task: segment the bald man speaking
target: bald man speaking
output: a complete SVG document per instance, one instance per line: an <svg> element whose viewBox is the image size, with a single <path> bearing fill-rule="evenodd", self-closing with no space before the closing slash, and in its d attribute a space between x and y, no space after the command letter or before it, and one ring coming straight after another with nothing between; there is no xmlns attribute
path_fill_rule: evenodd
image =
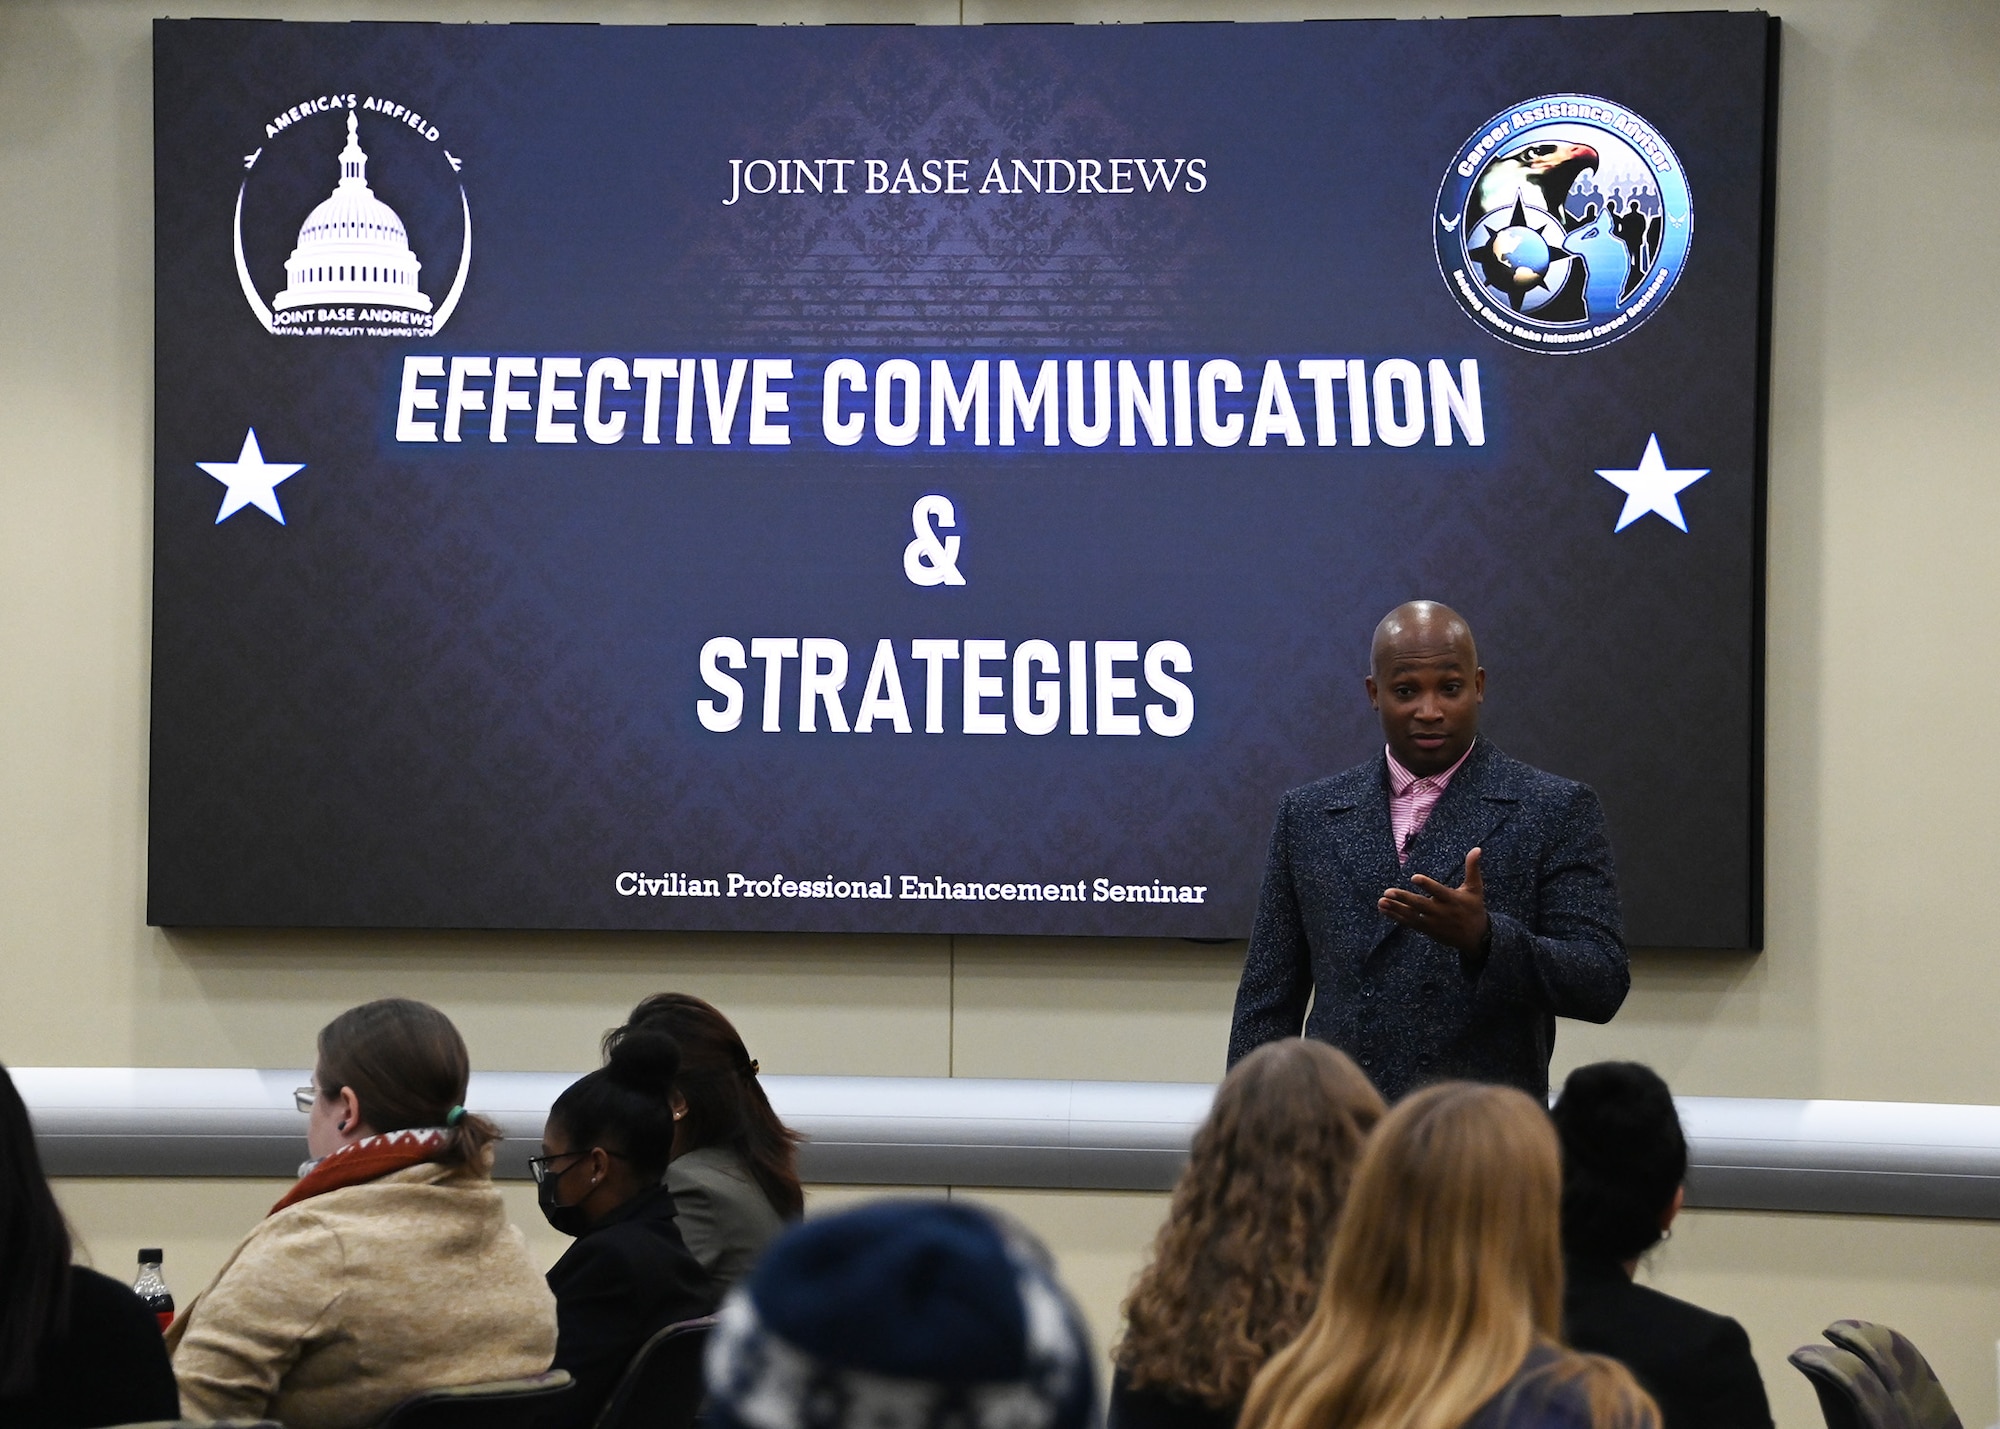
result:
<svg viewBox="0 0 2000 1429"><path fill-rule="evenodd" d="M1282 800L1231 1029L1229 1064L1267 1041L1304 1033L1348 1051L1390 1101L1432 1080L1462 1078L1511 1084L1545 1100L1557 1015L1602 1023L1614 1016L1630 985L1611 851L1599 800L1589 788L1514 761L1477 734L1484 682L1471 629L1456 611L1418 600L1392 610L1376 628L1365 686L1387 738L1381 756L1291 791Z"/></svg>

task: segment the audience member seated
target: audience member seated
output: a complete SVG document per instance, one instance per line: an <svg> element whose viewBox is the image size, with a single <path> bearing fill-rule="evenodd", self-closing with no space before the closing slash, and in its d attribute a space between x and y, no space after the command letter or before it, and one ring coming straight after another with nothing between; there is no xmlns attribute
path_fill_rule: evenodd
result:
<svg viewBox="0 0 2000 1429"><path fill-rule="evenodd" d="M1298 1338L1272 1358L1250 1387L1239 1426L1250 1429L1658 1429L1657 1410L1625 1369L1610 1359L1575 1354L1559 1346L1562 1279L1559 1227L1561 1172L1555 1131L1543 1106L1513 1088L1449 1081L1415 1092L1389 1111L1368 1140L1333 1238L1318 1303Z"/></svg>
<svg viewBox="0 0 2000 1429"><path fill-rule="evenodd" d="M815 1219L785 1233L725 1301L707 1351L708 1414L714 1429L1085 1429L1094 1419L1093 1353L1079 1314L1056 1280L1045 1252L1025 1231L963 1201L885 1201Z"/></svg>
<svg viewBox="0 0 2000 1429"><path fill-rule="evenodd" d="M559 1330L555 1367L569 1372L577 1384L558 1414L542 1421L548 1426L591 1425L642 1345L666 1325L707 1315L716 1301L709 1277L692 1256L677 1229L674 1196L662 1183L674 1142L673 1092L680 1051L667 1034L643 1027L628 1033L612 1048L607 1065L572 1084L556 1099L545 1125L541 1155L532 1161L542 1211L555 1230L578 1238L547 1275L556 1297Z"/></svg>
<svg viewBox="0 0 2000 1429"><path fill-rule="evenodd" d="M1689 1154L1668 1086L1652 1070L1636 1063L1600 1063L1571 1072L1554 1111L1564 1162L1562 1231L1566 1261L1565 1332L1571 1346L1611 1356L1629 1367L1661 1407L1666 1429L1770 1429L1773 1420L1747 1335L1737 1322L1633 1282L1640 1257L1666 1237L1681 1206Z"/></svg>
<svg viewBox="0 0 2000 1429"><path fill-rule="evenodd" d="M779 1121L757 1079L759 1070L730 1021L709 1003L687 994L661 993L641 1001L626 1024L605 1036L607 1058L622 1038L642 1026L669 1034L681 1048L681 1063L673 1109L678 1124L665 1183L675 1198L681 1235L720 1293L743 1277L767 1244L803 1212L803 1195L796 1168L797 1137Z"/></svg>
<svg viewBox="0 0 2000 1429"><path fill-rule="evenodd" d="M321 1030L312 1087L299 1091L311 1156L297 1183L232 1253L214 1280L177 1320L169 1336L184 1409L192 1418L273 1417L294 1429L359 1429L376 1423L399 1401L423 1389L532 1375L548 1369L556 1346L555 1302L490 1178L497 1127L464 1109L469 1059L462 1039L445 1015L424 1003L390 998L348 1010Z"/></svg>
<svg viewBox="0 0 2000 1429"><path fill-rule="evenodd" d="M1230 1071L1197 1135L1149 1264L1123 1307L1128 1329L1115 1352L1109 1429L1232 1429L1250 1382L1272 1354L1296 1337L1314 1307L1334 1227L1365 1138L1384 1112L1384 1102L1366 1076L1344 1053L1317 1041L1293 1038L1260 1046Z"/></svg>
<svg viewBox="0 0 2000 1429"><path fill-rule="evenodd" d="M28 1429L67 1429L179 1417L179 1399L156 1317L128 1287L71 1261L72 1246L67 1227L43 1173L28 1112L9 1073L0 1065L0 1424Z"/></svg>

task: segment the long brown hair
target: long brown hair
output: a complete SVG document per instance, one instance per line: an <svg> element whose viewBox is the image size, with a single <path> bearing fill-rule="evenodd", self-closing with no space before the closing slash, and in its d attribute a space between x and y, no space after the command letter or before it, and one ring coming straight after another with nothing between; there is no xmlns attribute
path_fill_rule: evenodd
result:
<svg viewBox="0 0 2000 1429"><path fill-rule="evenodd" d="M463 1104L469 1080L469 1057L463 1039L449 1019L435 1007L410 999L389 997L349 1009L324 1027L318 1035L316 1080L324 1093L350 1088L358 1099L360 1122L379 1133L415 1128L445 1127L450 1110ZM490 1167L490 1148L502 1138L499 1128L486 1118L468 1113L448 1129L443 1145L428 1159L446 1166L484 1171Z"/></svg>
<svg viewBox="0 0 2000 1429"><path fill-rule="evenodd" d="M1544 1109L1517 1089L1462 1083L1442 1083L1413 1094L1387 1113L1364 1152L1329 1254L1320 1301L1299 1337L1271 1360L1250 1388L1238 1429L1457 1429L1510 1382L1538 1343L1552 1354L1541 1387L1576 1380L1598 1425L1657 1426L1657 1411L1627 1373L1608 1362L1557 1352L1562 1293L1559 1227L1561 1172L1555 1132Z"/></svg>
<svg viewBox="0 0 2000 1429"><path fill-rule="evenodd" d="M1197 1135L1152 1256L1123 1307L1128 1327L1113 1357L1134 1388L1162 1388L1219 1408L1239 1403L1265 1360L1295 1336L1313 1309L1331 1236L1365 1138L1385 1111L1379 1093L1349 1057L1324 1043L1294 1038L1261 1046L1230 1071Z"/></svg>
<svg viewBox="0 0 2000 1429"><path fill-rule="evenodd" d="M700 998L680 993L659 993L640 1001L624 1025L605 1034L603 1047L607 1062L624 1037L642 1028L664 1031L680 1045L681 1059L676 1085L687 1106L681 1132L683 1151L719 1145L740 1155L775 1211L787 1221L803 1215L803 1192L796 1167L799 1136L779 1121L758 1079L758 1068L732 1024L718 1009Z"/></svg>

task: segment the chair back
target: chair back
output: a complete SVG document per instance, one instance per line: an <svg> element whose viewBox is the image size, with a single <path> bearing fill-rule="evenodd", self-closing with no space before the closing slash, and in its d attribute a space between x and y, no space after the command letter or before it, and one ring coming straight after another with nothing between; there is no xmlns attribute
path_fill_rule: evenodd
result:
<svg viewBox="0 0 2000 1429"><path fill-rule="evenodd" d="M1823 1344L1810 1344L1795 1350L1787 1359L1808 1378L1816 1393L1827 1429L1915 1429L1877 1376L1862 1359L1847 1350Z"/></svg>
<svg viewBox="0 0 2000 1429"><path fill-rule="evenodd" d="M705 1398L703 1358L710 1333L717 1321L714 1315L671 1324L658 1331L640 1348L596 1421L595 1429L693 1429Z"/></svg>
<svg viewBox="0 0 2000 1429"><path fill-rule="evenodd" d="M1823 1332L1829 1341L1862 1359L1882 1382L1915 1429L1963 1429L1963 1424L1935 1372L1910 1340L1889 1327L1858 1320L1837 1320Z"/></svg>
<svg viewBox="0 0 2000 1429"><path fill-rule="evenodd" d="M573 1389L571 1376L565 1370L554 1370L518 1379L426 1390L401 1402L380 1423L377 1429L531 1429L539 1417Z"/></svg>

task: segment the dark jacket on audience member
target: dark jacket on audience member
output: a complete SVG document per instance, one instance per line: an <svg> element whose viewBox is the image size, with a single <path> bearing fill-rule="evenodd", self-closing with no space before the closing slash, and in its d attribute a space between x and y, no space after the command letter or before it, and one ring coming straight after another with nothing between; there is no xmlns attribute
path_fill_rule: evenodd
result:
<svg viewBox="0 0 2000 1429"><path fill-rule="evenodd" d="M1748 1337L1738 1322L1633 1282L1618 1265L1570 1261L1566 1267L1565 1334L1574 1349L1606 1355L1625 1364L1660 1405L1665 1429L1771 1429L1772 1417Z"/></svg>
<svg viewBox="0 0 2000 1429"><path fill-rule="evenodd" d="M784 1229L784 1223L741 1156L725 1147L711 1146L684 1153L670 1162L664 1183L674 1196L680 1232L689 1250L709 1275L717 1299L746 1274L766 1246Z"/></svg>
<svg viewBox="0 0 2000 1429"><path fill-rule="evenodd" d="M80 1429L180 1417L179 1396L157 1319L129 1288L88 1268L71 1266L69 1328L45 1353L34 1391L26 1396L0 1398L0 1424L12 1429Z"/></svg>
<svg viewBox="0 0 2000 1429"><path fill-rule="evenodd" d="M1114 1371L1107 1413L1107 1429L1234 1429L1242 1405L1236 1403L1217 1409L1199 1400L1155 1386L1133 1389L1124 1370L1120 1367Z"/></svg>
<svg viewBox="0 0 2000 1429"><path fill-rule="evenodd" d="M1544 1343L1533 1347L1510 1382L1467 1420L1463 1429L1593 1429L1594 1421L1588 1403L1587 1389L1573 1381L1552 1380L1546 1374L1561 1358L1556 1350Z"/></svg>
<svg viewBox="0 0 2000 1429"><path fill-rule="evenodd" d="M708 1278L681 1239L672 1194L663 1187L635 1197L582 1235L547 1274L557 1302L558 1341L553 1368L568 1370L578 1385L543 1423L549 1426L586 1426L593 1422L639 1349L654 1333L670 1324L709 1315L716 1301Z"/></svg>
<svg viewBox="0 0 2000 1429"><path fill-rule="evenodd" d="M1628 990L1629 974L1611 851L1601 804L1591 789L1511 759L1481 736L1412 843L1410 864L1400 866L1391 833L1385 755L1286 793L1281 804L1230 1033L1229 1065L1271 1040L1305 1034L1349 1052L1390 1102L1431 1081L1454 1078L1510 1084L1544 1100L1557 1016L1605 1023L1618 1010ZM1490 952L1470 970L1458 950L1391 921L1376 906L1383 891L1421 873L1455 888L1462 882L1464 858L1475 845L1483 850L1480 866L1492 928Z"/></svg>

